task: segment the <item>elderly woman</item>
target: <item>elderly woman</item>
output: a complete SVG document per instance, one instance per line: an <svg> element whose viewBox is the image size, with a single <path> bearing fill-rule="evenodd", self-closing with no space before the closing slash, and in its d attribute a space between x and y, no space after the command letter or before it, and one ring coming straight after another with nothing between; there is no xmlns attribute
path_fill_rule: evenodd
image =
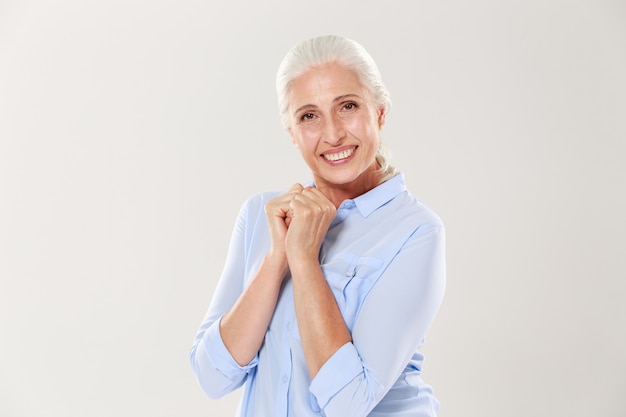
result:
<svg viewBox="0 0 626 417"><path fill-rule="evenodd" d="M232 236L226 264L206 316L190 352L191 365L203 390L209 397L217 398L245 384L245 391L237 415L243 417L286 416L356 417L361 416L434 416L439 406L430 387L421 380L423 357L418 351L443 298L445 278L443 225L437 216L406 190L403 176L387 163L379 136L391 103L378 70L370 56L358 43L333 35L306 40L290 51L279 66L277 85L282 122L312 173L312 182L304 185L296 184L283 193L263 193L250 198L241 209Z"/></svg>

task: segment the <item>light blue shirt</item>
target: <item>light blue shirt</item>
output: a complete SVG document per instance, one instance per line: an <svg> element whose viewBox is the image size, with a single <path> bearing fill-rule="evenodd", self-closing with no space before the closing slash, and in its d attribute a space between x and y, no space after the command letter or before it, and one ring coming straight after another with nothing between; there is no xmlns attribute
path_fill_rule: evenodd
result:
<svg viewBox="0 0 626 417"><path fill-rule="evenodd" d="M406 190L403 175L399 174L365 194L341 204L325 238L320 253L320 264L352 336L352 341L342 346L322 367L312 381L309 375L298 331L291 281L287 275L262 346L257 355L247 366L239 366L227 350L220 336L219 321L235 302L249 281L253 278L269 248L270 236L264 210L265 204L280 193L263 193L250 198L241 209L233 232L225 267L205 318L198 332L190 353L191 364L201 387L209 397L218 398L246 384L237 417L304 417L311 416L344 417L376 416L431 417L436 415L439 405L430 388L421 378L423 357L418 351L441 303L445 287L444 230L441 220L429 209Z"/></svg>

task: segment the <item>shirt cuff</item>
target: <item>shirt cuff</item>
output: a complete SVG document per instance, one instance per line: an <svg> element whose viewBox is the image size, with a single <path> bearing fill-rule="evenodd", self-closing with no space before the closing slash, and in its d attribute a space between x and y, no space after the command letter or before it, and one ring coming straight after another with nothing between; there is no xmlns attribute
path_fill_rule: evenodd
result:
<svg viewBox="0 0 626 417"><path fill-rule="evenodd" d="M252 359L250 363L244 366L240 366L231 355L224 343L220 333L220 320L215 321L207 330L203 338L203 342L210 361L214 368L218 370L230 379L235 378L243 373L247 373L258 364L258 354Z"/></svg>
<svg viewBox="0 0 626 417"><path fill-rule="evenodd" d="M316 398L318 404L323 410L332 398L336 394L356 377L363 372L363 366L358 352L352 343L348 342L336 351L324 364L318 372L311 384L309 390Z"/></svg>

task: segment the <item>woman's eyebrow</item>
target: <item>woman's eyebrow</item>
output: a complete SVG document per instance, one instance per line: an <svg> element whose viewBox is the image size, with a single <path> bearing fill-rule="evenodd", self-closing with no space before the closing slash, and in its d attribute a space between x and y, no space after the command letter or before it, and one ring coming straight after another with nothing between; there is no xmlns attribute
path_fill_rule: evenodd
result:
<svg viewBox="0 0 626 417"><path fill-rule="evenodd" d="M305 109L311 108L313 109L317 108L317 106L312 104L305 104L297 109L293 112L294 116Z"/></svg>
<svg viewBox="0 0 626 417"><path fill-rule="evenodd" d="M342 101L346 99L352 98L361 99L361 98L359 95L350 93L352 94L347 94L336 97L333 101L333 102L337 102Z"/></svg>
<svg viewBox="0 0 626 417"><path fill-rule="evenodd" d="M333 101L335 103L348 99L361 99L361 97L357 94L349 93L351 94L347 94L336 97ZM311 108L313 109L317 108L317 106L313 104L306 104L302 106L301 106L294 111L293 114L296 115L305 109Z"/></svg>

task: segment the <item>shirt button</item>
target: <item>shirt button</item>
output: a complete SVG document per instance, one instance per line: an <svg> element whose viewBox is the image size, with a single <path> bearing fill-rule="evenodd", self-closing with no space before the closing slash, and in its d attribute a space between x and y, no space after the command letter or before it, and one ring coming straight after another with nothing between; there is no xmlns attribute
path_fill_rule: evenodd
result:
<svg viewBox="0 0 626 417"><path fill-rule="evenodd" d="M288 379L288 377L286 376L282 376L281 378L281 382L283 383L287 383Z"/></svg>

